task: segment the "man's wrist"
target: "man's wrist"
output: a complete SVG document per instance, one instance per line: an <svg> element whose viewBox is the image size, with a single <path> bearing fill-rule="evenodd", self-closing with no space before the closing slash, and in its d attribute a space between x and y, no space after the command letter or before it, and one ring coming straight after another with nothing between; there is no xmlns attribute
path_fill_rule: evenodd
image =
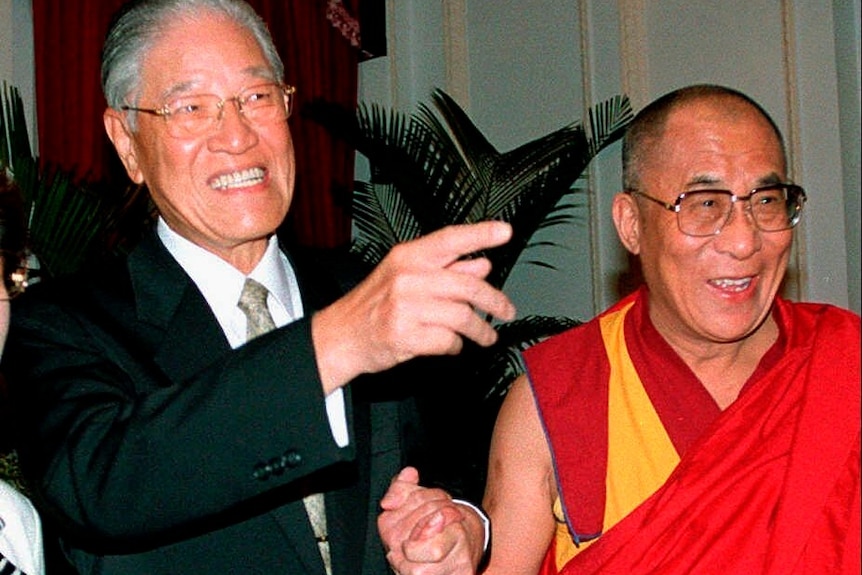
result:
<svg viewBox="0 0 862 575"><path fill-rule="evenodd" d="M482 571L487 565L490 558L491 548L491 524L490 519L486 512L480 507L468 501L460 499L453 499L453 503L465 506L473 510L482 522L484 531L483 550L481 558L477 567L477 573Z"/></svg>

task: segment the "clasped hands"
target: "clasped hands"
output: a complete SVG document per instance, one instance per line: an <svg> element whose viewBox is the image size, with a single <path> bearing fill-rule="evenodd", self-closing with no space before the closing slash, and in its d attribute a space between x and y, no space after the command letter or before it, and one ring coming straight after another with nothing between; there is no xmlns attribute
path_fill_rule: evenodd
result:
<svg viewBox="0 0 862 575"><path fill-rule="evenodd" d="M516 309L508 297L485 281L492 266L487 258L468 258L473 253L502 245L511 238L512 230L508 222L489 221L479 223L447 227L418 239L395 246L367 278L346 295L312 317L312 332L319 372L326 394L361 374L379 372L418 356L456 354L461 350L464 336L483 346L493 345L497 337L496 331L485 319L486 314L506 321L514 318Z"/></svg>
<svg viewBox="0 0 862 575"><path fill-rule="evenodd" d="M419 486L419 474L415 468L407 467L394 478L381 502L382 512L378 518L378 529L387 552L387 560L397 575L473 575L484 551L484 527L476 512L466 506L457 503L443 490Z"/></svg>

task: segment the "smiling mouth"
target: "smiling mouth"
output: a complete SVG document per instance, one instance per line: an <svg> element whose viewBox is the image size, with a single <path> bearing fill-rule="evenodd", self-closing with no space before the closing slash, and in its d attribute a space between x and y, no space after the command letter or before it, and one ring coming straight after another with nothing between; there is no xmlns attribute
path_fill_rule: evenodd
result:
<svg viewBox="0 0 862 575"><path fill-rule="evenodd" d="M263 182L266 173L264 169L258 167L231 173L220 176L214 179L210 183L210 187L215 190L224 190L252 186Z"/></svg>
<svg viewBox="0 0 862 575"><path fill-rule="evenodd" d="M736 291L743 291L751 284L752 278L748 277L749 278L737 279L722 279L710 280L710 284L723 290Z"/></svg>

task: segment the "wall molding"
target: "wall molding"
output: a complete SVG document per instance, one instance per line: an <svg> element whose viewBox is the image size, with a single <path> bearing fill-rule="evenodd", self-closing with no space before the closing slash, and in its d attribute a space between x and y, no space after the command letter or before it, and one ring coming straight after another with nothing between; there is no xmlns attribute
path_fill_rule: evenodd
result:
<svg viewBox="0 0 862 575"><path fill-rule="evenodd" d="M470 96L469 53L467 35L467 13L466 0L443 0L443 19L444 41L445 73L446 92L454 98L464 110L469 110Z"/></svg>
<svg viewBox="0 0 862 575"><path fill-rule="evenodd" d="M623 92L628 95L634 109L638 110L651 100L649 86L649 69L647 31L644 16L646 12L644 0L618 0L618 7L620 18L620 27L621 79Z"/></svg>
<svg viewBox="0 0 862 575"><path fill-rule="evenodd" d="M795 15L792 2L787 0L781 0L782 30L782 52L784 68L784 91L787 113L785 135L785 145L788 157L788 174L791 179L797 179L802 172L801 160L802 152L800 117L799 88L797 74L797 57L795 29ZM804 216L797 230L783 290L783 296L797 300L806 299L807 268L806 262L807 229Z"/></svg>

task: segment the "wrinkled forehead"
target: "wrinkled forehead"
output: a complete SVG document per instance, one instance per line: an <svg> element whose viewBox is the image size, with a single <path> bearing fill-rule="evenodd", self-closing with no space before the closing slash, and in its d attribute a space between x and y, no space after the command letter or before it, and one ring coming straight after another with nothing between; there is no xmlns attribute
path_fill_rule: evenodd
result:
<svg viewBox="0 0 862 575"><path fill-rule="evenodd" d="M713 163L716 170L755 169L784 175L786 168L782 144L770 121L755 109L741 102L732 99L727 101L705 101L683 104L669 113L663 126L645 146L646 168L665 168L708 169Z"/></svg>

